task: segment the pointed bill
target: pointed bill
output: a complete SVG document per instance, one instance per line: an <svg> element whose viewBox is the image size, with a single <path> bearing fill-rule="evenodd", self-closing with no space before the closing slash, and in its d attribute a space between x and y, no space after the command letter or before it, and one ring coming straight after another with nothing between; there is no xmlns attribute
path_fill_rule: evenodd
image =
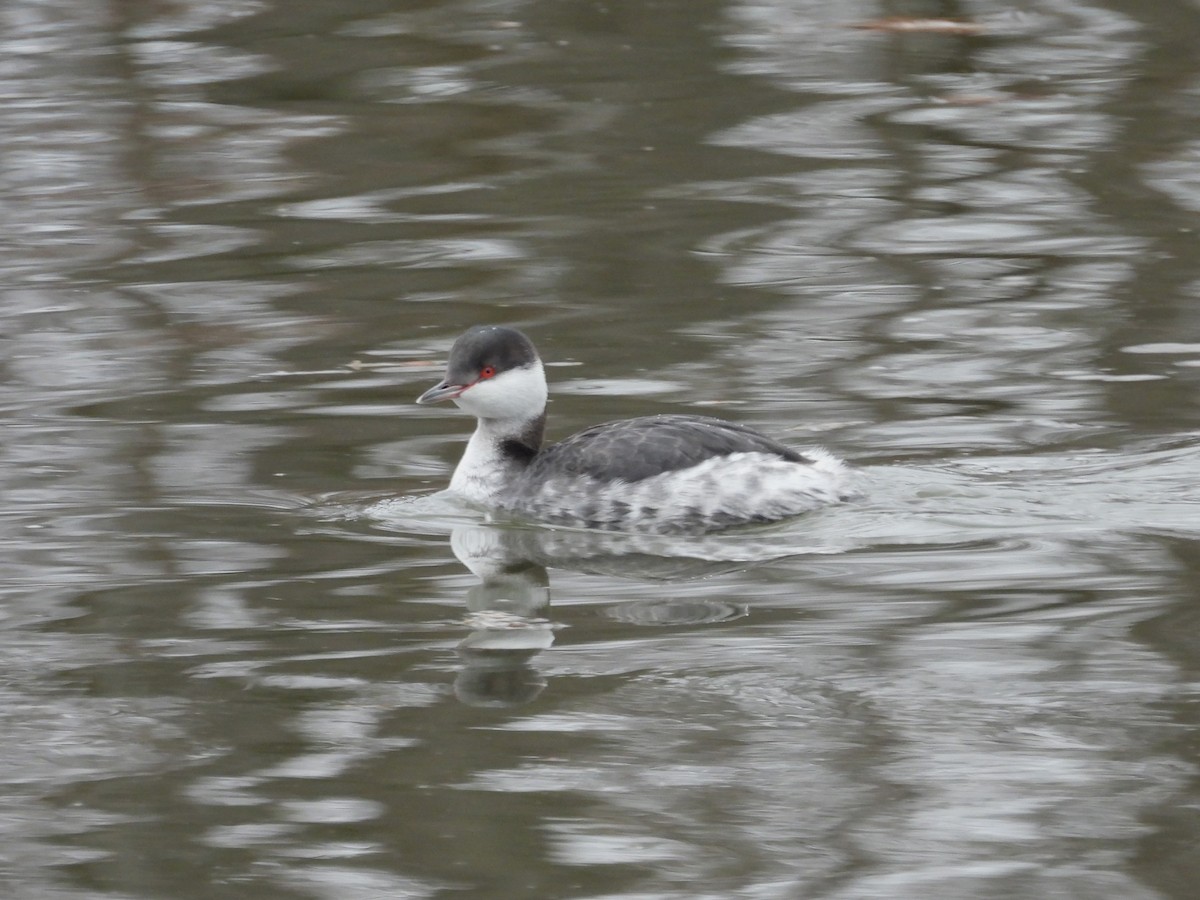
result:
<svg viewBox="0 0 1200 900"><path fill-rule="evenodd" d="M417 398L416 404L427 405L458 397L466 389L466 385L451 383L444 381L427 390Z"/></svg>

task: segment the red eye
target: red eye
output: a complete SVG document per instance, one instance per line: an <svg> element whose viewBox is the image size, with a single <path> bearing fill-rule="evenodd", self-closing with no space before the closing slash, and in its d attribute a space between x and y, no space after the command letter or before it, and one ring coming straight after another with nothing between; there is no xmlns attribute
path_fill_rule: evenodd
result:
<svg viewBox="0 0 1200 900"><path fill-rule="evenodd" d="M496 369L492 366L489 365L482 368L480 372L480 379L491 379L496 373Z"/></svg>

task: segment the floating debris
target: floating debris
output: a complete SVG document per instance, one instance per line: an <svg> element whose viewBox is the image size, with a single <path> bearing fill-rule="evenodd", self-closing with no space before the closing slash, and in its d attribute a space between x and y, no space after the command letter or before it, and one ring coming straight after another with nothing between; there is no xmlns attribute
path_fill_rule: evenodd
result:
<svg viewBox="0 0 1200 900"><path fill-rule="evenodd" d="M892 33L919 33L957 35L978 35L986 30L981 24L960 20L931 18L889 17L850 24L852 28Z"/></svg>
<svg viewBox="0 0 1200 900"><path fill-rule="evenodd" d="M398 360L379 362L364 362L358 358L346 363L346 367L353 371L378 370L387 370L417 368L425 369L438 367L442 363L434 360Z"/></svg>

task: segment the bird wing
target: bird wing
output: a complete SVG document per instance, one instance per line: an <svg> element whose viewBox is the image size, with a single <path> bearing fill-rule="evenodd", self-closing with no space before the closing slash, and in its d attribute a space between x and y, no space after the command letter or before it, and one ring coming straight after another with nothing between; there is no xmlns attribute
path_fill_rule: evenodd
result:
<svg viewBox="0 0 1200 900"><path fill-rule="evenodd" d="M711 458L746 452L758 452L799 463L810 462L803 455L745 426L714 418L680 415L663 415L624 420L597 425L581 431L546 449L535 458L528 472L531 477L567 474L589 476L599 479L635 482L663 473L688 468Z"/></svg>

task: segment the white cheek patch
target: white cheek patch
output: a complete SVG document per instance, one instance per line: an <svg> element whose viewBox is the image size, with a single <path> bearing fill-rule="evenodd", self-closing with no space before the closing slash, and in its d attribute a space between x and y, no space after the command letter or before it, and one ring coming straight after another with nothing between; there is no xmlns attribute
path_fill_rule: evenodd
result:
<svg viewBox="0 0 1200 900"><path fill-rule="evenodd" d="M497 420L512 420L527 421L541 415L545 407L548 396L544 373L540 363L503 372L493 378L479 381L462 392L454 401L460 409L478 418Z"/></svg>

